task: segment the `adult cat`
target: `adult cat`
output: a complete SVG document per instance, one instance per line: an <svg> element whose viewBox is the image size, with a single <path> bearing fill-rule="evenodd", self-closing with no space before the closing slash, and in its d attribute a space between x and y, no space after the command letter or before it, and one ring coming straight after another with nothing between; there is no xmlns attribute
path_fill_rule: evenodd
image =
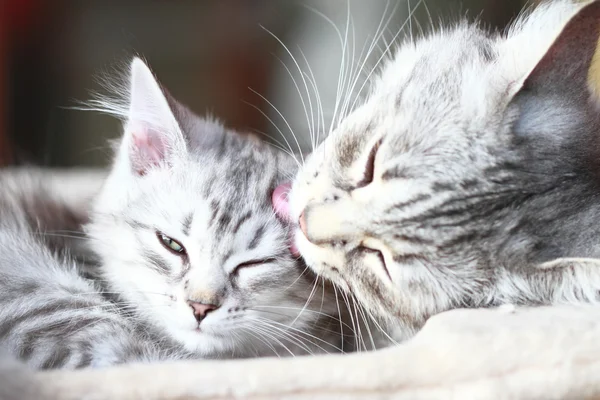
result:
<svg viewBox="0 0 600 400"><path fill-rule="evenodd" d="M298 224L294 244L312 269L358 297L359 301L384 321L399 323L405 336L410 336L432 315L455 307L478 307L512 303L529 305L585 302L598 303L600 284L600 115L597 95L600 81L597 47L600 31L600 2L553 1L519 18L505 34L489 33L472 24L464 23L401 46L373 80L372 91L364 103L347 116L307 160L294 181L289 198L273 196L277 212Z"/></svg>
<svg viewBox="0 0 600 400"><path fill-rule="evenodd" d="M0 347L35 369L95 367L138 361L155 361L196 357L236 357L308 354L343 350L351 329L343 327L342 315L331 288L323 286L287 251L288 227L273 215L269 198L274 187L296 170L293 159L262 142L230 131L213 121L198 118L166 94L141 59L132 60L130 82L125 99L101 105L126 119L123 133L112 168L94 200L85 229L92 252L100 261L92 272L100 277L99 281L82 278L82 265L70 255L70 245L57 241L61 233L53 232L57 226L76 224L87 218L64 209L67 201L45 175L4 173L0 177Z"/></svg>

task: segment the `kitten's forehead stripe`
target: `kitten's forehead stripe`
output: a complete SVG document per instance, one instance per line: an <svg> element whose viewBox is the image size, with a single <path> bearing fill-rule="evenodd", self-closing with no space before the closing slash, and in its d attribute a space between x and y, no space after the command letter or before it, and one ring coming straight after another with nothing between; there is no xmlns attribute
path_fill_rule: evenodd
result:
<svg viewBox="0 0 600 400"><path fill-rule="evenodd" d="M247 247L250 251L251 250L257 247L261 240L265 232L265 226L263 225L256 229L252 238Z"/></svg>
<svg viewBox="0 0 600 400"><path fill-rule="evenodd" d="M219 212L220 208L220 203L216 200L212 200L210 203L210 207L211 215L209 221L209 225L213 225L216 218Z"/></svg>
<svg viewBox="0 0 600 400"><path fill-rule="evenodd" d="M189 236L191 228L193 221L194 214L193 213L189 213L184 217L183 224L182 232L187 236Z"/></svg>
<svg viewBox="0 0 600 400"><path fill-rule="evenodd" d="M243 224L251 218L253 214L251 210L249 211L248 211L239 218L235 224L232 230L232 233L237 233Z"/></svg>
<svg viewBox="0 0 600 400"><path fill-rule="evenodd" d="M222 210L217 222L216 231L221 235L227 232L230 224L232 220L232 217L228 210Z"/></svg>

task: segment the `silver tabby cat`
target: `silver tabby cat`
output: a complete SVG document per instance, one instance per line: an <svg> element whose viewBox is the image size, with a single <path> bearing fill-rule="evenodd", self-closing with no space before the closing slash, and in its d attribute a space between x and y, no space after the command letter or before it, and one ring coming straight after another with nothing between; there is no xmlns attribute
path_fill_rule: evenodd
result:
<svg viewBox="0 0 600 400"><path fill-rule="evenodd" d="M342 326L340 309L330 288L310 274L288 251L288 226L275 217L270 202L272 189L296 171L291 158L260 141L224 129L219 123L197 117L164 92L144 63L136 58L131 65L130 83L123 101L101 102L97 106L125 118L123 138L117 148L115 159L106 179L92 175L84 186L66 178L52 178L52 174L5 173L0 179L0 346L33 368L62 368L97 367L135 361L151 361L197 357L235 357L306 354L341 351L350 330ZM97 266L80 260L87 253L62 240L66 229L75 229L88 219L85 228ZM89 215L79 212L90 207L82 204L94 198ZM85 270L101 278L93 280L83 278Z"/></svg>
<svg viewBox="0 0 600 400"><path fill-rule="evenodd" d="M305 163L293 184L288 204L283 200L274 202L279 213L298 223L294 244L312 269L353 294L378 317L402 328L404 337L412 335L429 316L452 308L514 304L598 303L600 297L600 109L598 100L600 79L600 53L596 52L600 31L600 2L551 1L520 17L505 33L490 33L473 24L464 23L401 45L373 78L371 91L364 103L348 114Z"/></svg>

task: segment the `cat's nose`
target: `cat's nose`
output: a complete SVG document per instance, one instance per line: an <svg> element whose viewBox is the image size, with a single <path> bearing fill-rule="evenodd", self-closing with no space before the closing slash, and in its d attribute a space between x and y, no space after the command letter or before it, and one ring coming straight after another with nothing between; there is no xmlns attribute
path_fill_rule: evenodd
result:
<svg viewBox="0 0 600 400"><path fill-rule="evenodd" d="M187 303L192 308L194 316L198 322L201 322L206 316L209 312L213 311L219 307L211 304L205 304L190 300L188 300Z"/></svg>

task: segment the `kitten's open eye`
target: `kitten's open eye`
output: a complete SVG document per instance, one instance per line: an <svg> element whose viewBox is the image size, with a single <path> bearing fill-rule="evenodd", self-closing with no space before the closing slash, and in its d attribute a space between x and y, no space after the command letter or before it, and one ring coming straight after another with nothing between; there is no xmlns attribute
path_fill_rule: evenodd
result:
<svg viewBox="0 0 600 400"><path fill-rule="evenodd" d="M392 279L386 264L385 259L382 252L378 250L371 248L363 246L359 246L358 249L364 254L372 254L376 256L379 260L386 274L390 280L391 281Z"/></svg>
<svg viewBox="0 0 600 400"><path fill-rule="evenodd" d="M248 268L276 262L276 258L268 258L264 259L252 260L241 263L236 266L232 272L233 275L238 274L240 270L244 268Z"/></svg>
<svg viewBox="0 0 600 400"><path fill-rule="evenodd" d="M160 232L156 232L157 236L162 245L168 250L178 255L185 255L186 251L182 244Z"/></svg>
<svg viewBox="0 0 600 400"><path fill-rule="evenodd" d="M373 147L370 152L367 161L363 177L356 185L356 188L361 188L366 186L372 183L374 176L375 160L377 152L382 141L380 138Z"/></svg>

